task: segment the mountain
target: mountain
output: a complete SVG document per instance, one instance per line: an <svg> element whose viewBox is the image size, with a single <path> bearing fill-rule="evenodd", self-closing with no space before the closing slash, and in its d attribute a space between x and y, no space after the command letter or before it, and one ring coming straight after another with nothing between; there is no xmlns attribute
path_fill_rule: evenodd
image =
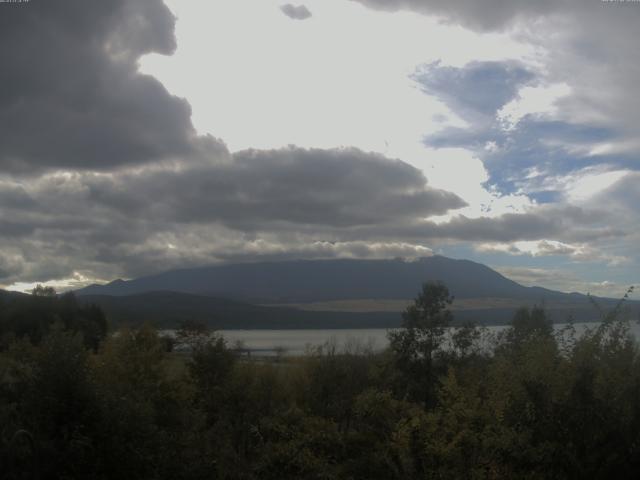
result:
<svg viewBox="0 0 640 480"><path fill-rule="evenodd" d="M599 321L599 315L587 296L575 293L568 294L539 287L525 287L507 278L484 265L466 260L453 260L439 255L413 261L391 260L307 260L230 264L171 271L126 281L119 280L103 285L92 285L76 292L83 300L99 304L115 323L137 323L149 321L161 326L174 327L180 320L191 319L201 320L216 328L339 328L394 327L400 325L400 314L416 295L425 281L442 281L455 297L452 308L456 322L473 321L482 324L503 324L509 322L518 306L543 304L553 321L563 322L570 316L579 321ZM607 311L614 306L616 300L598 299L599 304ZM629 308L637 314L640 302L629 302Z"/></svg>
<svg viewBox="0 0 640 480"><path fill-rule="evenodd" d="M175 270L131 280L117 280L105 285L93 285L77 291L77 295L100 295L121 296L156 291L169 291L238 299L255 303L297 303L355 299L413 299L425 281L442 281L456 298L505 298L535 301L574 301L585 296L566 294L537 287L525 287L507 278L484 265L466 260L456 260L440 256L432 256L415 261L391 260L307 260L219 265L199 268Z"/></svg>
<svg viewBox="0 0 640 480"><path fill-rule="evenodd" d="M14 299L24 297L26 294L18 292L13 291L9 291L0 289L0 302L6 301L10 301Z"/></svg>

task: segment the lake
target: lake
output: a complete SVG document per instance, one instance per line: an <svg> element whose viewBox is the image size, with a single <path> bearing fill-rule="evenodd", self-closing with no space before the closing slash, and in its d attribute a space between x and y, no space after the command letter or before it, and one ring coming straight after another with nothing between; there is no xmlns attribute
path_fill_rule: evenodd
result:
<svg viewBox="0 0 640 480"><path fill-rule="evenodd" d="M275 330L254 329L250 330L222 330L218 331L227 341L229 346L233 347L241 343L244 350L259 355L271 356L276 354L291 355L300 355L305 353L309 347L321 345L327 342L334 342L340 349L347 345L356 345L369 346L375 351L380 351L387 347L388 343L387 335L388 329L376 328L372 329L357 329ZM598 323L574 323L575 328L578 333L589 327L596 327ZM487 330L489 335L494 335L508 327L504 326L488 326ZM640 338L640 325L636 322L631 322L631 331L636 338ZM564 328L567 324L555 324L554 329L559 330Z"/></svg>

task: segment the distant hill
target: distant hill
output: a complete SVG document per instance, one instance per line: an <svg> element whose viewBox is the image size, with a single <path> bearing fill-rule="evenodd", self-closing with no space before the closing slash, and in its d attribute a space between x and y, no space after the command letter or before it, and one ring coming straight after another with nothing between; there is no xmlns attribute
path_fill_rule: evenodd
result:
<svg viewBox="0 0 640 480"><path fill-rule="evenodd" d="M0 302L5 301L10 301L13 299L20 298L25 296L28 295L20 292L19 292L3 290L0 289Z"/></svg>
<svg viewBox="0 0 640 480"><path fill-rule="evenodd" d="M148 322L162 328L175 328L184 320L194 320L202 322L215 329L296 329L349 328L384 328L397 327L400 323L400 315L396 312L370 312L366 313L301 311L293 308L256 305L214 297L175 292L158 291L124 296L84 295L80 297L82 301L99 305L113 324L139 325Z"/></svg>
<svg viewBox="0 0 640 480"><path fill-rule="evenodd" d="M357 299L413 299L425 281L443 281L456 298L504 298L533 301L568 301L587 300L582 295L557 292L537 287L525 287L507 278L484 265L466 260L456 260L440 256L433 256L410 262L398 260L309 260L220 265L200 268L175 270L127 281L117 280L105 285L93 285L77 291L77 295L100 295L121 296L156 291L170 291L237 299L254 303L294 303Z"/></svg>
<svg viewBox="0 0 640 480"><path fill-rule="evenodd" d="M504 324L509 322L518 306L542 304L555 322L561 322L571 316L577 321L598 321L598 312L591 304L587 296L575 293L568 294L537 287L525 287L507 278L484 265L466 260L454 260L439 255L410 262L398 260L327 260L268 262L223 265L170 271L127 281L119 280L103 285L93 285L74 292L82 301L99 305L112 323L138 325L148 321L160 327L174 328L183 320L198 320L218 329L362 328L397 327L401 322L401 313L417 294L425 281L442 281L456 298L452 306L455 322L475 321L480 324ZM25 294L0 290L0 305ZM640 302L628 302L628 310L635 317L640 310ZM597 299L604 310L611 309L617 300Z"/></svg>
<svg viewBox="0 0 640 480"><path fill-rule="evenodd" d="M99 304L115 323L138 323L149 321L161 326L174 327L180 320L191 319L201 320L216 328L336 328L395 327L401 323L400 313L416 295L425 281L442 281L456 298L453 306L454 318L459 322L471 320L481 324L503 324L508 322L517 308L524 305L543 304L554 321L565 321L570 315L578 321L598 321L598 314L585 295L574 293L569 294L538 287L525 287L507 278L484 265L466 260L454 260L440 255L409 262L400 260L308 260L219 265L199 268L175 270L127 281L119 280L103 285L92 285L76 292L83 300ZM615 299L598 299L604 309L614 306ZM638 313L640 302L629 302L631 308Z"/></svg>
<svg viewBox="0 0 640 480"><path fill-rule="evenodd" d="M100 305L114 327L120 325L138 325L147 322L161 328L175 328L184 320L200 321L215 329L291 329L394 328L400 326L403 301L395 309L360 310L347 307L337 308L320 304L281 306L264 306L207 296L174 292L158 291L124 296L84 295L79 297L81 301ZM482 305L474 299L471 303L453 304L454 326L470 321L482 325L499 325L509 323L517 307L532 303L512 301L510 306ZM545 307L552 320L558 322L566 321L570 314L579 321L599 321L597 310L587 303L550 303ZM611 302L603 302L604 307L611 307Z"/></svg>

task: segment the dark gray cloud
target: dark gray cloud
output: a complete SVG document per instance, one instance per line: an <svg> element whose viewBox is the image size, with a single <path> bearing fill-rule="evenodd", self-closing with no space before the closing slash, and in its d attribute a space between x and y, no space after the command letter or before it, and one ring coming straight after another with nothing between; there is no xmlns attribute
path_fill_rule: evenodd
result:
<svg viewBox="0 0 640 480"><path fill-rule="evenodd" d="M214 158L208 164L197 163L106 173L60 173L43 175L20 188L19 181L0 183L0 199L15 199L0 211L0 243L2 247L3 282L68 277L77 274L93 278L111 279L120 276L135 276L182 266L193 266L228 260L299 258L421 256L429 254L428 244L442 240L502 242L551 238L586 241L623 235L602 224L607 215L595 210L544 207L527 213L476 219L457 216L448 222L434 223L427 218L464 205L456 195L430 188L421 173L409 165L353 149L319 150L290 149L240 152L235 158Z"/></svg>
<svg viewBox="0 0 640 480"><path fill-rule="evenodd" d="M566 206L543 205L522 213L510 213L495 217L469 218L463 215L456 215L446 222L435 222L423 219L417 219L401 224L358 228L351 233L365 237L392 239L401 239L414 242L422 240L430 241L441 240L506 243L520 241L553 239L569 242L584 242L623 237L628 234L629 229L621 225L611 226L608 213L595 207L585 208Z"/></svg>
<svg viewBox="0 0 640 480"><path fill-rule="evenodd" d="M559 206L549 206L536 209L522 214L512 213L493 218L484 217L471 219L461 216L456 217L450 222L439 229L439 235L450 238L470 238L476 241L509 242L525 240L539 240L551 238L568 241L588 241L624 235L624 230L610 227L606 224L607 216L604 212L592 209L587 210L579 207Z"/></svg>
<svg viewBox="0 0 640 480"><path fill-rule="evenodd" d="M186 221L197 221L215 214L227 223L247 225L243 228L259 228L263 221L279 221L300 224L343 226L384 223L394 219L438 215L466 205L460 198L451 193L430 188L421 172L405 163L386 159L380 155L364 153L356 149L324 150L289 148L280 150L262 151L251 150L235 154L233 163L212 170L193 171L189 178L180 178L185 194L170 206L174 213ZM151 176L149 186L162 184Z"/></svg>
<svg viewBox="0 0 640 480"><path fill-rule="evenodd" d="M152 169L114 174L82 174L51 176L28 192L12 185L0 190L0 197L15 196L14 207L19 213L23 204L27 213L42 212L42 221L55 217L59 223L61 216L56 211L68 212L72 221L75 204L148 219L186 224L219 222L247 231L258 230L274 223L339 227L386 223L400 219L438 215L466 205L461 199L452 193L430 188L421 172L405 163L388 159L376 154L368 154L356 149L308 150L291 147L283 150L239 152L231 159L203 164L180 165L178 169L170 168Z"/></svg>
<svg viewBox="0 0 640 480"><path fill-rule="evenodd" d="M498 30L507 28L515 21L525 19L530 22L538 17L551 15L560 10L566 10L571 4L571 0L420 0L353 0L375 9L393 11L407 10L440 17L446 22L459 23L469 28L481 31Z"/></svg>
<svg viewBox="0 0 640 480"><path fill-rule="evenodd" d="M589 200L588 204L592 206L605 205L610 212L615 212L615 214L620 220L625 221L630 225L638 224L640 221L640 172L636 171L627 173L625 176Z"/></svg>
<svg viewBox="0 0 640 480"><path fill-rule="evenodd" d="M301 5L285 4L280 7L283 13L290 18L297 20L304 20L309 18L313 15L305 5Z"/></svg>
<svg viewBox="0 0 640 480"><path fill-rule="evenodd" d="M137 60L141 55L152 52L170 54L176 47L173 31L174 17L161 0L32 0L23 4L0 4L0 126L0 168L4 171L29 172L49 168L105 169L188 154L194 149L190 107L185 100L171 96L158 80L137 72Z"/></svg>

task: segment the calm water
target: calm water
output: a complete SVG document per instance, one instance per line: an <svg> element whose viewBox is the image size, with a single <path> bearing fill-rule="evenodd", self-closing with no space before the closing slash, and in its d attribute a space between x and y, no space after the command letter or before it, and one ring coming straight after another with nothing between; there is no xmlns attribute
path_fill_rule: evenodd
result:
<svg viewBox="0 0 640 480"><path fill-rule="evenodd" d="M377 351L383 350L388 344L387 336L388 329L329 329L307 330L222 330L218 332L226 338L230 348L242 343L242 348L260 355L274 355L278 353L289 355L299 355L305 353L308 348L330 342L335 343L339 349L358 344L362 346L368 346ZM589 327L597 326L597 323L575 323L575 328L578 333ZM640 326L634 321L631 325L631 332L640 340ZM489 334L495 334L508 327L502 326L491 326L486 328ZM566 326L565 324L556 324L553 328L560 329Z"/></svg>

